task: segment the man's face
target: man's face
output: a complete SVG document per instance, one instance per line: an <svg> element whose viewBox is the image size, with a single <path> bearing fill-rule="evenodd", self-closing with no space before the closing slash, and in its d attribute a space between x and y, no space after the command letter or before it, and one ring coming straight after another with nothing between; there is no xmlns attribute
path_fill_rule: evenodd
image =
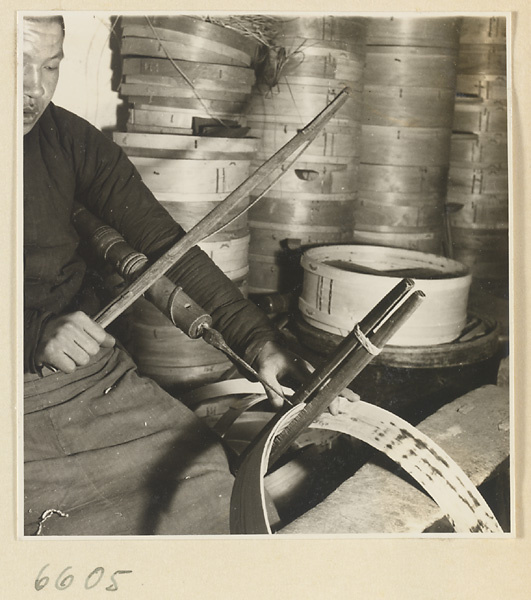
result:
<svg viewBox="0 0 531 600"><path fill-rule="evenodd" d="M33 21L25 20L23 27L23 87L24 103L23 107L24 135L30 132L50 102L55 91L59 74L59 64L63 57L63 34L61 25L55 21Z"/></svg>

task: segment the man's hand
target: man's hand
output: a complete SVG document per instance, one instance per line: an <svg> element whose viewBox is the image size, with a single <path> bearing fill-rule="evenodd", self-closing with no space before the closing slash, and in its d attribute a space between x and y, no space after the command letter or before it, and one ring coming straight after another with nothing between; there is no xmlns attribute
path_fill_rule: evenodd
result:
<svg viewBox="0 0 531 600"><path fill-rule="evenodd" d="M274 388L280 390L281 386L280 380L287 386L294 388L308 379L314 369L309 363L288 350L273 342L267 342L255 360L253 365L261 377ZM284 399L265 387L266 393L272 405L276 408L281 407ZM338 397L332 401L329 407L330 414L337 415L340 409L340 402L342 398ZM358 395L347 389L345 394L340 395L351 402L360 399Z"/></svg>
<svg viewBox="0 0 531 600"><path fill-rule="evenodd" d="M79 311L51 319L46 323L36 350L35 361L38 365L46 365L54 367L66 373L71 373L79 366L86 365L92 356L98 353L101 347L113 347L115 339L83 312Z"/></svg>

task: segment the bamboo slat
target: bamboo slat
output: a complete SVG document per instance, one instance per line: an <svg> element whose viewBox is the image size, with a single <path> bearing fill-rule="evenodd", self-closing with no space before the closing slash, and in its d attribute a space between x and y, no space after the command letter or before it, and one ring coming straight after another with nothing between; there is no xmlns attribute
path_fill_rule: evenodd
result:
<svg viewBox="0 0 531 600"><path fill-rule="evenodd" d="M304 271L303 289L298 303L304 319L312 325L339 335L346 335L374 304L394 286L406 270L427 296L421 306L388 343L403 346L428 345L449 342L457 338L466 321L466 310L471 279L466 267L460 263L436 255L399 249L374 246L329 246L307 250L300 261ZM384 271L382 275L367 274L355 271L358 266ZM396 270L397 275L385 274Z"/></svg>
<svg viewBox="0 0 531 600"><path fill-rule="evenodd" d="M127 85L146 86L147 89L153 89L153 95L157 95L161 96L168 95L168 89L173 91L176 96L183 97L195 97L205 95L207 99L210 93L217 92L220 99L240 100L251 92L251 85L208 79L204 79L196 78L191 84L179 74L175 72L174 76L168 76L145 74L124 75L122 79L122 85ZM159 88L166 90L160 93ZM192 93L195 89L197 94Z"/></svg>

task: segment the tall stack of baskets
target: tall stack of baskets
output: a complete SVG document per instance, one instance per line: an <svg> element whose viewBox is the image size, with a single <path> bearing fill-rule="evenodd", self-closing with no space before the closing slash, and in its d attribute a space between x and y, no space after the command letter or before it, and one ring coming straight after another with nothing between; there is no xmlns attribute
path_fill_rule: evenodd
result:
<svg viewBox="0 0 531 600"><path fill-rule="evenodd" d="M299 159L288 168L283 178L271 187L250 211L250 267L249 290L254 293L288 292L297 287L302 277L299 262L301 248L315 244L347 242L352 240L352 209L358 186L358 170L361 147L361 100L365 55L366 19L328 16L283 18L276 21L277 34L260 71L247 118L252 134L262 139L257 156L258 164L277 150L323 109L347 85L353 90L351 97ZM266 184L255 190L255 197L266 190Z"/></svg>
<svg viewBox="0 0 531 600"><path fill-rule="evenodd" d="M476 278L487 280L506 280L508 276L508 167L507 132L506 30L505 17L464 17L461 33L457 82L457 95L454 118L447 200L450 217L453 252L455 258L467 264Z"/></svg>
<svg viewBox="0 0 531 600"><path fill-rule="evenodd" d="M202 19L179 15L163 17L123 17L121 47L123 59L121 93L126 96L131 108L126 132L115 133L115 140L125 151L154 195L175 219L187 231L248 177L251 163L257 148L257 140L244 136L248 130L240 125L256 78L252 64L258 43L235 31ZM129 348L141 370L172 392L187 386L216 380L231 366L225 356L201 340L190 340L148 303L141 300L135 304L131 321ZM248 271L249 233L246 216L242 216L200 245L245 294Z"/></svg>
<svg viewBox="0 0 531 600"><path fill-rule="evenodd" d="M366 69L363 96L362 148L358 198L354 213L356 242L441 253L444 227L444 213L456 79L456 62L459 44L459 18L404 18L388 17L369 19Z"/></svg>

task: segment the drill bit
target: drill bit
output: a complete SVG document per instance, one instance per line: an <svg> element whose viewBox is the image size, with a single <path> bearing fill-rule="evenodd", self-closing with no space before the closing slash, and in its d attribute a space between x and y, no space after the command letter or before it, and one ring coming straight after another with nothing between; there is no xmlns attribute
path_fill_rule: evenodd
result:
<svg viewBox="0 0 531 600"><path fill-rule="evenodd" d="M253 367L252 367L229 347L222 336L221 333L206 324L204 324L202 328L202 338L212 346L226 354L226 355L248 371L266 388L267 388L283 399L283 401L291 405L292 404L285 396L282 390L276 388L264 380Z"/></svg>

